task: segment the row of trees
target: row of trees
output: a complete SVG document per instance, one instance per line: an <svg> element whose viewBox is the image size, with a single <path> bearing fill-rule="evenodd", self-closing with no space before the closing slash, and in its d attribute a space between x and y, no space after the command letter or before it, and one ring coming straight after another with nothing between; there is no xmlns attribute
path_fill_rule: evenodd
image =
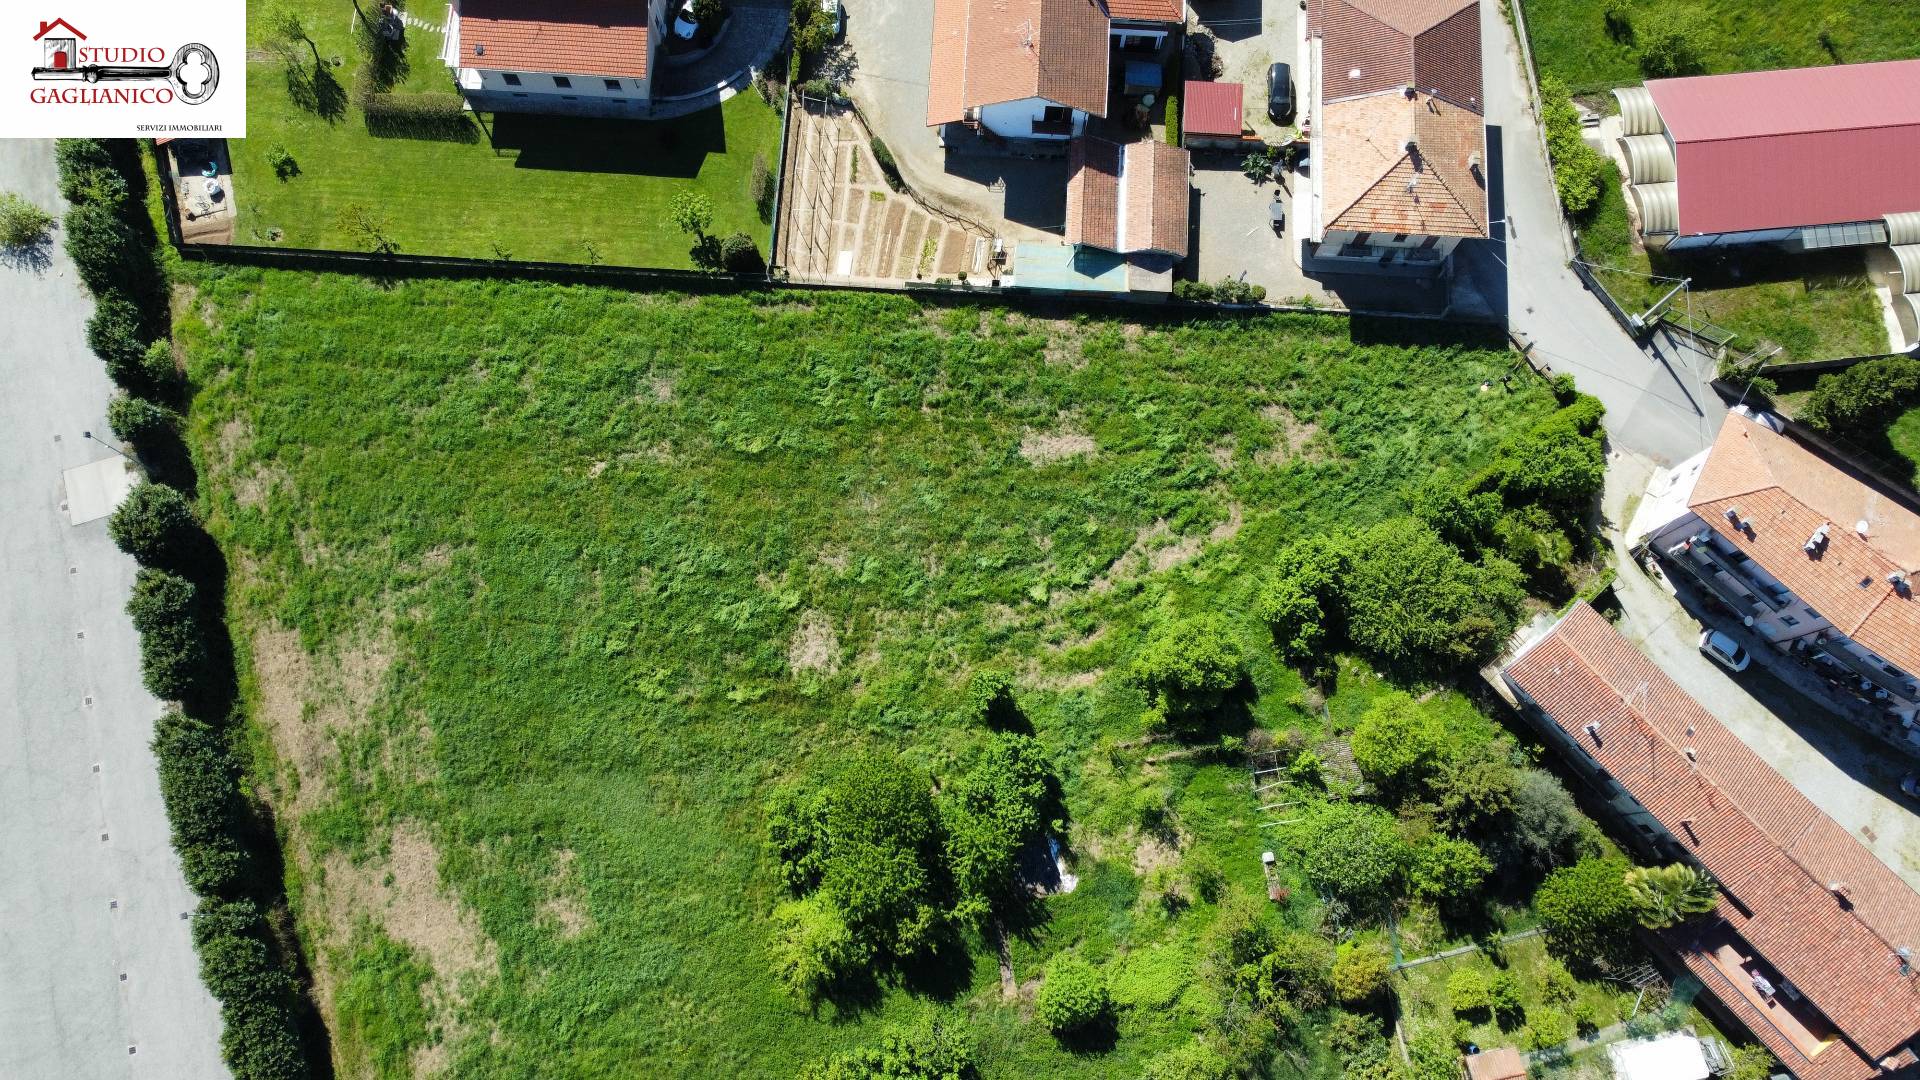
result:
<svg viewBox="0 0 1920 1080"><path fill-rule="evenodd" d="M1606 156L1584 141L1580 119L1565 83L1555 74L1542 74L1539 81L1541 101L1541 123L1553 171L1557 194L1566 213L1576 220L1582 219L1599 203L1604 185L1619 182L1618 169Z"/></svg>
<svg viewBox="0 0 1920 1080"><path fill-rule="evenodd" d="M225 568L180 488L151 480L138 484L108 520L109 536L141 565L126 609L141 637L143 679L154 696L176 703L156 722L152 744L172 836L188 883L202 899L191 925L203 979L223 1008L222 1052L235 1080L294 1080L310 1075L299 1026L300 992L289 963L290 945L272 934L265 912L279 905L278 883L260 874L250 852L260 836L242 792L227 725L233 702L230 650L215 614ZM115 436L131 445L149 472L192 483L190 460L180 440L179 385L167 332L167 291L157 241L144 201L145 176L136 146L129 141L60 140L55 149L62 193L72 205L65 220L65 246L96 303L86 336L122 393L107 408Z"/></svg>

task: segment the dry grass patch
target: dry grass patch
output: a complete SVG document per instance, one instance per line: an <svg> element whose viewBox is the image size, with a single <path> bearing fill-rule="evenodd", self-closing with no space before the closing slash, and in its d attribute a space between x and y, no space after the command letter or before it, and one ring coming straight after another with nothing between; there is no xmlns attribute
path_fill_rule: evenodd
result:
<svg viewBox="0 0 1920 1080"><path fill-rule="evenodd" d="M1018 450L1022 457L1034 465L1045 465L1075 457L1092 455L1098 450L1093 436L1073 430L1060 430L1046 433L1030 431L1023 436Z"/></svg>
<svg viewBox="0 0 1920 1080"><path fill-rule="evenodd" d="M827 616L816 610L809 610L802 615L800 622L788 644L787 657L790 669L795 673L820 673L830 676L838 671L840 646L838 636Z"/></svg>

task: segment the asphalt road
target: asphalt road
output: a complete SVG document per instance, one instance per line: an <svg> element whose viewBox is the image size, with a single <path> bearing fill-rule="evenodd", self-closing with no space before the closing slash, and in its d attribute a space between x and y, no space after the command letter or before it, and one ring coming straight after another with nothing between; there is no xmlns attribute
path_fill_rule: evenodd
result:
<svg viewBox="0 0 1920 1080"><path fill-rule="evenodd" d="M17 259L0 262L0 581L0 931L0 1078L214 1078L228 1075L220 1060L218 1007L200 982L184 914L195 906L170 843L148 740L161 706L140 684L136 634L122 610L136 567L111 544L104 519L73 527L63 509L63 471L111 453L80 433L105 433L104 412L112 387L84 342L83 324L92 306L57 243L37 265ZM0 187L57 209L51 142L0 139Z"/></svg>
<svg viewBox="0 0 1920 1080"><path fill-rule="evenodd" d="M1614 443L1669 465L1704 449L1718 431L1726 407L1708 386L1714 363L1662 335L1644 352L1616 323L1567 266L1572 254L1560 228L1555 188L1536 130L1514 30L1493 2L1481 4L1489 158L1499 158L1501 181L1490 243L1463 246L1455 259L1471 287L1485 296L1503 298L1510 330L1533 346L1534 355L1557 371L1573 374L1581 390L1599 397L1607 407L1606 428Z"/></svg>

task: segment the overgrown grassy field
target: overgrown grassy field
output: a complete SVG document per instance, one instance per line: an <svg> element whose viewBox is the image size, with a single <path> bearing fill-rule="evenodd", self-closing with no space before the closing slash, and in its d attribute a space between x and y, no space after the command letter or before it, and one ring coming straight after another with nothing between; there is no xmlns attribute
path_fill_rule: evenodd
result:
<svg viewBox="0 0 1920 1080"><path fill-rule="evenodd" d="M1145 326L1080 316L1058 321L881 296L676 297L492 282L411 282L196 268L176 328L198 394L190 421L209 521L232 565L229 619L243 655L254 780L275 804L292 896L343 1075L788 1077L837 1049L867 1043L892 1022L930 1014L967 1028L987 1077L1136 1075L1144 1058L1190 1040L1205 1005L1184 991L1215 903L1171 910L1148 894L1153 871L1203 854L1224 868L1230 894L1264 897L1258 808L1241 765L1145 738L1142 697L1119 674L1153 618L1215 610L1231 618L1252 661L1251 723L1319 746L1350 726L1384 684L1350 662L1325 700L1279 663L1247 600L1257 577L1289 539L1402 511L1417 484L1478 469L1503 437L1554 409L1547 387L1517 377L1503 348L1391 341L1364 321L1294 316ZM942 976L808 1015L770 973L768 912L783 893L763 845L762 797L863 745L890 748L939 775L982 734L955 720L969 673L991 663L1016 671L1021 702L1062 780L1079 885L1012 941L1009 1000L991 947L979 942ZM1118 1041L1106 1054L1069 1054L1030 1015L1029 991L1045 960L1069 947L1109 968L1120 1008ZM1297 878L1281 920L1317 926L1319 904ZM1422 949L1457 939L1432 919L1417 919Z"/></svg>
<svg viewBox="0 0 1920 1080"><path fill-rule="evenodd" d="M1645 275L1692 279L1690 314L1735 332L1737 349L1752 349L1765 340L1782 346L1781 360L1808 360L1884 353L1889 347L1881 308L1868 277L1862 252L1856 249L1790 256L1758 252L1736 264L1648 253L1633 231L1623 191L1618 183L1604 183L1600 202L1580 229L1582 248L1589 261L1613 269L1596 272L1615 299L1629 311L1644 311L1672 288L1674 281L1656 281ZM1690 311L1685 295L1674 303L1677 311Z"/></svg>
<svg viewBox="0 0 1920 1080"><path fill-rule="evenodd" d="M746 231L766 253L768 234L748 190L756 153L773 169L779 156L780 116L754 92L738 94L721 105L682 119L656 122L478 115L464 128L465 140L374 135L350 98L355 72L364 61L347 24L351 6L303 0L297 4L313 46L338 90L337 112L296 105L278 59L248 60L248 138L230 142L237 207L235 243L364 250L367 244L341 221L342 211L357 206L386 221L388 235L403 253L672 267L690 267L692 240L667 220L666 206L676 193L696 190L712 199L715 236ZM395 91L453 91L451 71L439 60L440 34L409 27L406 75ZM297 162L298 175L279 179L269 155L280 146ZM249 4L254 36L265 34L264 3ZM421 9L435 23L443 11Z"/></svg>
<svg viewBox="0 0 1920 1080"><path fill-rule="evenodd" d="M1680 3L1708 27L1707 73L1713 73L1911 58L1920 55L1920 8L1910 3L1886 3L1875 0L1821 0L1817 3L1780 4L1765 0L1640 0L1627 6L1637 16L1662 4ZM1631 34L1617 35L1608 30L1605 5L1591 0L1514 0L1523 5L1532 49L1540 72L1559 75L1574 93L1593 93L1642 81L1638 50ZM1828 29L1835 47L1830 51L1821 41L1821 30Z"/></svg>

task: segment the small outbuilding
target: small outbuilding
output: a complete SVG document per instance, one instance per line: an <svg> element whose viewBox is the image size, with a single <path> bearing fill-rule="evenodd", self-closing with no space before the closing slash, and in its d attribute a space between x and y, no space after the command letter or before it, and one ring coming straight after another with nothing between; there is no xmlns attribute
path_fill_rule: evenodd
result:
<svg viewBox="0 0 1920 1080"><path fill-rule="evenodd" d="M1252 137L1244 121L1244 85L1236 82L1187 81L1184 85L1181 101L1182 122L1181 131L1183 145L1191 149L1234 149Z"/></svg>
<svg viewBox="0 0 1920 1080"><path fill-rule="evenodd" d="M1632 1040L1612 1044L1607 1048L1616 1080L1707 1080L1711 1073L1700 1038L1688 1032L1677 1032L1656 1038Z"/></svg>
<svg viewBox="0 0 1920 1080"><path fill-rule="evenodd" d="M1526 1063L1520 1052L1511 1047L1501 1047L1465 1056L1464 1062L1469 1080L1523 1080L1527 1075Z"/></svg>

